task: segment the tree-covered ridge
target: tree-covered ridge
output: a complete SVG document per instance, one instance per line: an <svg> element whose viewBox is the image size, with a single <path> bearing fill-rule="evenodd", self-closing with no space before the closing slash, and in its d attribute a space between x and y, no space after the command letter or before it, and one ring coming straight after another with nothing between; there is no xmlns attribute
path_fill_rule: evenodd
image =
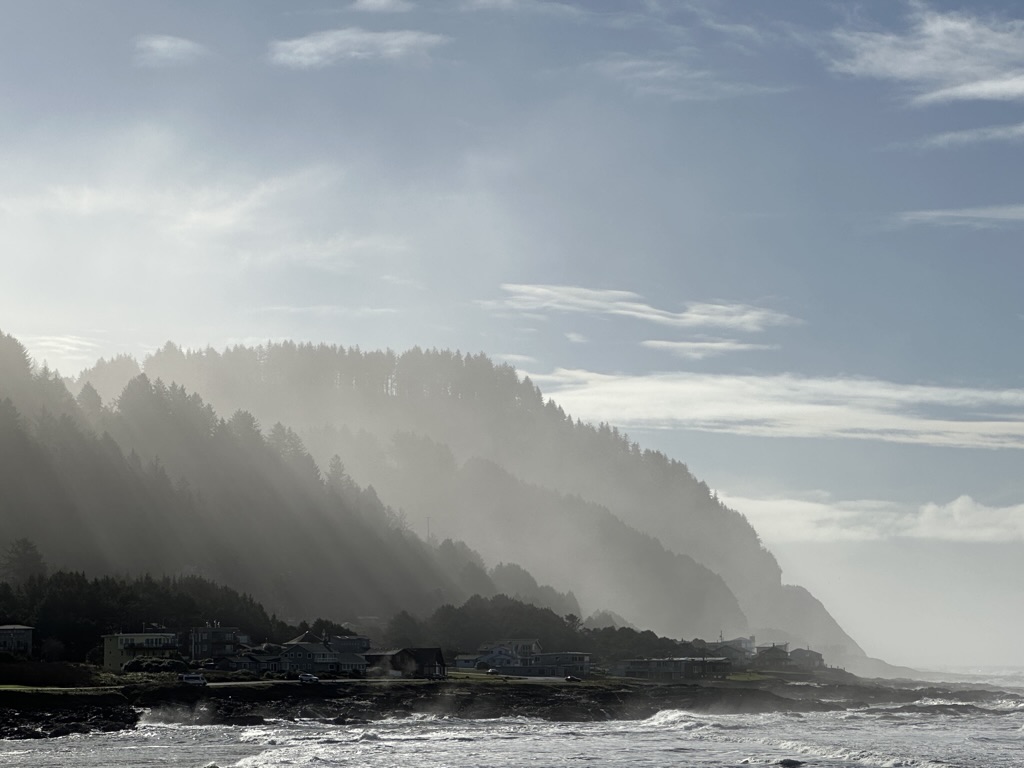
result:
<svg viewBox="0 0 1024 768"><path fill-rule="evenodd" d="M683 463L641 447L610 425L588 425L573 418L508 365L495 365L487 356L415 348L404 353L285 342L251 347L237 346L222 350L183 350L170 343L145 360L142 367L150 377L176 382L198 392L221 413L244 408L265 423L284 422L299 433L313 456L323 463L336 452L359 483L373 485L387 503L403 509L411 525L422 532L437 508L422 497L441 494L388 469L387 463L404 450L402 433L425 437L448 451L457 468L476 458L491 462L521 482L602 508L632 528L656 538L668 552L689 557L721 577L738 600L752 630L783 631L798 641L858 655L861 651L820 605L803 591L782 586L779 566L742 514L725 506ZM434 528L443 536L465 537L470 545L483 550L488 541L463 535L464 516L456 529ZM612 607L634 622L648 623L649 617L636 616L623 604ZM109 380L113 363L104 363L96 372ZM525 561L525 553L510 550L503 557ZM489 516L490 506L482 503L474 514ZM77 383L93 381L93 371L85 371Z"/></svg>
<svg viewBox="0 0 1024 768"><path fill-rule="evenodd" d="M426 618L419 619L404 612L396 615L386 629L386 639L395 647L428 645L441 647L450 657L456 653L476 650L484 643L502 638L536 638L544 649L590 653L594 662L605 663L630 658L642 657L655 658L693 656L706 652L703 642L698 645L659 636L650 630L640 631L630 628L607 627L592 629L582 626L576 615L560 616L551 611L500 595L489 599L475 596L460 606L444 605Z"/></svg>
<svg viewBox="0 0 1024 768"><path fill-rule="evenodd" d="M10 337L1 337L0 364L0 505L6 538L31 539L57 568L93 573L199 574L253 593L283 616L324 615L341 620L365 616L387 617L403 608L425 613L446 602L464 600L477 590L479 555L463 545L443 548L425 542L403 526L400 515L383 504L373 490L355 484L336 458L323 476L296 433L278 422L265 434L254 417L241 410L224 420L196 394L140 375L129 381L118 398L108 407L90 385L83 386L76 401L49 371L34 371L23 347ZM555 608L579 610L573 596L538 587L530 599L549 600Z"/></svg>
<svg viewBox="0 0 1024 768"><path fill-rule="evenodd" d="M224 626L237 627L255 642L283 642L296 634L298 629L270 615L252 596L197 576L165 577L155 578L147 574L131 578L114 576L88 578L83 572L59 571L49 576L39 576L17 585L0 580L0 624L17 623L31 625L43 658L53 660L84 661L98 648L103 634L157 627L180 633L216 620Z"/></svg>

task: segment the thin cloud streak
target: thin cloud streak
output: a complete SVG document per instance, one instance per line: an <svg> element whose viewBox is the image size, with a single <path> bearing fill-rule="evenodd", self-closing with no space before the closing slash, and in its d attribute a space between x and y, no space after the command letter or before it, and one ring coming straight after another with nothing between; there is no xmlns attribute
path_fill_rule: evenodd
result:
<svg viewBox="0 0 1024 768"><path fill-rule="evenodd" d="M919 105L968 100L1015 100L1024 97L1024 21L975 16L965 12L944 13L930 10L924 2L914 2L909 16L910 27L905 34L854 29L838 29L831 37L842 53L831 57L831 67L835 71L853 76L904 82L917 92L910 102Z"/></svg>
<svg viewBox="0 0 1024 768"><path fill-rule="evenodd" d="M760 332L769 327L799 323L797 319L776 311L744 304L716 303L687 303L684 312L674 312L656 308L642 302L639 295L629 291L584 288L579 286L504 284L500 287L509 296L496 306L521 312L566 312L610 315L627 317L663 325L684 328L722 328L748 332Z"/></svg>
<svg viewBox="0 0 1024 768"><path fill-rule="evenodd" d="M667 351L680 358L695 360L700 360L734 352L755 351L761 351L777 349L778 345L770 345L747 343L727 339L691 341L646 340L640 344L647 348Z"/></svg>
<svg viewBox="0 0 1024 768"><path fill-rule="evenodd" d="M602 60L590 63L589 68L610 80L626 87L638 95L660 97L675 101L711 101L760 94L784 93L788 88L731 81L709 71L689 66L680 56L632 57L625 55L617 55Z"/></svg>
<svg viewBox="0 0 1024 768"><path fill-rule="evenodd" d="M317 32L301 38L272 42L270 48L270 58L273 63L295 69L313 69L322 68L341 61L369 60L373 59L392 60L425 55L435 48L448 42L450 38L443 35L416 30L404 30L377 32L367 31L357 27Z"/></svg>
<svg viewBox="0 0 1024 768"><path fill-rule="evenodd" d="M742 510L767 543L798 542L876 541L896 539L915 539L974 543L1024 541L1024 504L990 508L965 494L945 504L931 502L917 505L877 500L836 500L823 493L809 498L751 498L719 493L719 497L727 506Z"/></svg>
<svg viewBox="0 0 1024 768"><path fill-rule="evenodd" d="M998 225L1010 225L1024 222L1024 204L954 209L943 209L912 211L901 214L898 219L905 224L930 224L987 227Z"/></svg>
<svg viewBox="0 0 1024 768"><path fill-rule="evenodd" d="M400 13L412 11L415 7L414 3L407 0L356 0L349 7L350 10L375 13Z"/></svg>
<svg viewBox="0 0 1024 768"><path fill-rule="evenodd" d="M134 39L134 62L139 66L156 68L186 65L194 62L205 55L207 51L205 47L193 41L183 38L167 35L142 35Z"/></svg>
<svg viewBox="0 0 1024 768"><path fill-rule="evenodd" d="M626 429L681 429L762 437L788 437L862 440L966 448L1024 448L1024 389L992 390L902 384L868 379L800 377L788 374L764 376L705 374L680 372L639 375L597 373L583 370L558 369L549 374L530 373L531 377L551 397L578 418L611 423Z"/></svg>
<svg viewBox="0 0 1024 768"><path fill-rule="evenodd" d="M946 132L923 138L917 145L926 149L943 148L991 142L1012 142L1024 140L1024 123L1018 123L1013 125L995 126L956 131Z"/></svg>

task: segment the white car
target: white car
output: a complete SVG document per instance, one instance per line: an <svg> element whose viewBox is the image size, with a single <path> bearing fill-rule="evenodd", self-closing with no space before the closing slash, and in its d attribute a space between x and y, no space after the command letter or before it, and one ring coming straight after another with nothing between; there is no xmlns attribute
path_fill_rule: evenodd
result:
<svg viewBox="0 0 1024 768"><path fill-rule="evenodd" d="M298 677L298 681L303 684L312 684L319 683L319 679L317 676L310 673L301 673Z"/></svg>

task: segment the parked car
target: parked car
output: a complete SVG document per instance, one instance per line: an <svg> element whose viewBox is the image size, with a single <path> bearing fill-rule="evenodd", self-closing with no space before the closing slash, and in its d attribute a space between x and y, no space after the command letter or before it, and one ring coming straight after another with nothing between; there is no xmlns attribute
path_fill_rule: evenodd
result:
<svg viewBox="0 0 1024 768"><path fill-rule="evenodd" d="M568 675L564 678L566 682L581 682L580 678L572 675Z"/></svg>
<svg viewBox="0 0 1024 768"><path fill-rule="evenodd" d="M179 681L187 685L202 686L207 686L207 681L202 674L179 674Z"/></svg>
<svg viewBox="0 0 1024 768"><path fill-rule="evenodd" d="M491 675L495 675L500 674L499 670L495 668L491 668L486 671L486 674Z"/></svg>
<svg viewBox="0 0 1024 768"><path fill-rule="evenodd" d="M320 682L319 677L310 673L301 673L298 677L298 681L303 684L315 684Z"/></svg>

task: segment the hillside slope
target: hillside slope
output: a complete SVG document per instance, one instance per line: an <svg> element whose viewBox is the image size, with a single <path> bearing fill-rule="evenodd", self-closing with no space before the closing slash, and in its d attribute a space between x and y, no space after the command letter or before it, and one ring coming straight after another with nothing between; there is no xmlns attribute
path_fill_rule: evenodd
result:
<svg viewBox="0 0 1024 768"><path fill-rule="evenodd" d="M486 356L414 349L403 354L288 343L186 352L170 343L145 360L143 368L151 378L177 382L199 392L222 412L243 408L267 423L279 421L294 427L320 461L337 452L360 483L382 474L376 460L352 448L345 435L367 435L389 451L396 435L407 432L426 437L447 449L458 466L477 458L491 462L519 481L569 499L578 498L615 516L630 529L656 538L667 551L689 558L722 578L738 601L750 629L788 635L801 644L823 649L833 661L864 655L858 646L805 590L786 589L777 563L743 515L724 506L682 463L641 448L609 425L592 426L575 420L507 365L496 366ZM432 494L430 487L408 488L400 474L387 481L372 481L384 500L402 508L417 530L425 530L438 505L412 501L418 493ZM480 499L474 515L501 517L491 499ZM583 609L610 607L634 621L629 606L585 605ZM663 585L673 591L704 588L699 583ZM507 552L509 558L529 557L527 549ZM563 504L553 515L571 515ZM79 383L92 380L87 370Z"/></svg>
<svg viewBox="0 0 1024 768"><path fill-rule="evenodd" d="M277 424L265 436L253 416L241 410L225 421L195 394L139 376L129 381L113 408L104 406L92 386L83 387L76 401L49 371L34 372L21 344L0 333L0 517L3 521L1 545L24 537L34 542L54 568L105 574L201 575L251 593L286 619L326 616L340 621L375 615L383 620L402 609L422 615L445 603L461 603L475 593L494 594L498 589L478 554L458 543L428 544L408 530L372 489L357 486L336 460L323 476L295 433ZM580 611L575 598L538 586L527 573L524 597L567 613Z"/></svg>

